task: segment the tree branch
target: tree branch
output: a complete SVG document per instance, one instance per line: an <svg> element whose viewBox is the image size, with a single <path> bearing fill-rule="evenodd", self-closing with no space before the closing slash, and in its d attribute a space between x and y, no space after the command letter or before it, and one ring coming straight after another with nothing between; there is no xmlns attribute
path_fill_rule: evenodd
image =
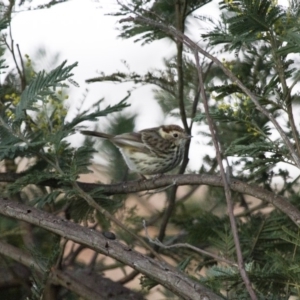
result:
<svg viewBox="0 0 300 300"><path fill-rule="evenodd" d="M94 300L95 299L107 299L113 296L115 300L121 295L122 299L132 300L130 299L140 300L144 299L141 295L111 280L92 273L87 274L84 270L66 270L62 271L55 268L51 268L49 279L52 285L60 285L86 299ZM42 275L45 271L41 265L41 263L34 260L32 256L20 249L0 240L0 253L16 261Z"/></svg>
<svg viewBox="0 0 300 300"><path fill-rule="evenodd" d="M208 299L221 300L222 298L203 286L192 280L185 274L164 262L157 261L135 251L117 240L110 240L104 237L101 233L60 218L43 211L36 209L36 208L0 198L0 214L20 220L22 220L38 226L65 238L87 246L92 249L117 260L129 266L161 284L174 293L184 299L197 299L201 300Z"/></svg>
<svg viewBox="0 0 300 300"><path fill-rule="evenodd" d="M161 242L156 238L153 240L149 235L146 222L147 221L143 220L143 225L145 232L146 237L147 237L150 243L157 245L162 248L164 249L179 248L186 248L191 250L202 255L210 257L216 260L216 261L223 262L229 265L234 266L239 266L233 261L231 261L223 257L217 255L213 253L199 248L187 243L179 243L168 245L166 245Z"/></svg>
<svg viewBox="0 0 300 300"><path fill-rule="evenodd" d="M221 176L201 174L185 174L183 175L165 175L155 179L143 180L138 180L107 185L103 184L88 183L78 182L78 185L86 192L101 188L103 195L125 194L134 193L161 188L169 185L170 186L175 183L177 186L192 185L205 185L223 187ZM230 177L229 183L232 190L240 193L249 195L267 202L275 207L285 214L298 226L300 225L300 212L297 207L290 203L286 198L264 189L258 186L248 184ZM0 182L14 182L23 176L22 174L6 173L0 173ZM32 184L48 186L59 188L59 184L57 180L53 179L38 183L32 181Z"/></svg>
<svg viewBox="0 0 300 300"><path fill-rule="evenodd" d="M220 149L220 143L219 143L215 129L215 125L209 113L209 108L207 99L206 94L204 88L202 69L199 63L199 58L198 51L195 51L195 58L198 74L199 82L199 86L201 89L201 94L207 120L212 139L216 152L216 156L220 170L222 181L224 186L224 190L227 204L227 208L232 232L235 245L236 252L238 264L238 268L247 290L252 300L257 300L257 297L255 293L245 268L238 232L234 215L234 208L232 198L232 194L229 183L228 179L223 166L222 157Z"/></svg>

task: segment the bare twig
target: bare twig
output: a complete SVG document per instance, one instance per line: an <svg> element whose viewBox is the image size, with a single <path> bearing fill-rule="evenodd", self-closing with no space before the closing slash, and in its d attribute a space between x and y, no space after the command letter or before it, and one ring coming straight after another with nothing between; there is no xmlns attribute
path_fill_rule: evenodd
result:
<svg viewBox="0 0 300 300"><path fill-rule="evenodd" d="M9 34L11 42L11 43L10 47L8 43L5 38L5 41L6 45L9 50L11 53L20 78L21 84L21 90L23 91L25 88L26 84L25 75L22 71L17 60L15 51L14 46L14 41L12 36L11 23L9 26Z"/></svg>
<svg viewBox="0 0 300 300"><path fill-rule="evenodd" d="M140 272L136 270L133 270L132 272L125 276L121 279L116 282L119 282L120 284L124 284L128 283L128 282L133 280L136 276L140 274Z"/></svg>
<svg viewBox="0 0 300 300"><path fill-rule="evenodd" d="M260 210L266 207L266 203L264 202L261 203L255 206L244 211L234 215L239 218L248 216L252 213L258 210Z"/></svg>
<svg viewBox="0 0 300 300"><path fill-rule="evenodd" d="M193 123L194 122L193 119L195 118L199 101L200 98L201 88L199 85L198 88L196 95L195 95L192 107L191 119L191 127ZM206 71L203 77L203 81L205 82L206 78L208 75L211 68L213 64L213 62L211 61L208 66Z"/></svg>
<svg viewBox="0 0 300 300"><path fill-rule="evenodd" d="M199 58L198 51L195 51L195 57L198 74L199 81L199 85L201 88L201 94L208 124L211 134L216 153L216 156L220 170L222 181L223 181L228 213L229 217L235 245L237 256L238 265L239 271L247 289L251 299L256 300L257 298L245 269L244 264L236 223L234 215L231 191L227 176L223 166L222 160L222 156L220 150L219 144L215 130L213 121L210 115L208 103L204 87L202 69L199 63Z"/></svg>
<svg viewBox="0 0 300 300"><path fill-rule="evenodd" d="M125 231L132 236L138 241L155 257L160 260L163 260L159 254L151 247L140 237L132 231L127 228L120 220L116 218L106 210L102 207L88 194L82 190L76 182L73 182L73 187L84 200L92 207L93 207L107 218L113 222Z"/></svg>
<svg viewBox="0 0 300 300"><path fill-rule="evenodd" d="M68 241L68 240L63 238L61 241L59 256L58 256L55 266L56 269L61 269L62 267L62 262L63 260L65 247Z"/></svg>
<svg viewBox="0 0 300 300"><path fill-rule="evenodd" d="M216 152L216 156L220 170L221 175L224 186L225 195L226 199L228 212L236 250L239 270L248 291L252 299L258 299L252 287L251 283L245 270L243 258L235 219L234 214L234 207L233 207L231 191L228 179L222 163L222 157L219 144L215 130L213 121L209 113L209 108L207 99L204 88L202 69L199 63L199 58L198 51L195 51L195 57L199 80L199 84L201 88L201 94L204 106L209 128L211 133L212 139Z"/></svg>
<svg viewBox="0 0 300 300"><path fill-rule="evenodd" d="M160 228L158 236L158 238L161 242L164 239L167 226L170 218L175 206L176 194L177 190L177 186L175 186L171 189L170 194L168 204L165 211L162 219ZM154 248L156 250L158 250L157 244Z"/></svg>
<svg viewBox="0 0 300 300"><path fill-rule="evenodd" d="M18 52L19 58L21 63L22 73L21 71L22 76L20 77L21 81L21 89L22 91L25 90L27 82L26 81L25 70L24 63L21 53L20 49L19 44L16 44ZM20 73L19 74L20 76Z"/></svg>
<svg viewBox="0 0 300 300"><path fill-rule="evenodd" d="M176 43L177 51L176 55L177 81L177 92L178 104L181 120L185 131L189 134L191 133L192 125L188 126L187 118L184 100L184 87L183 48L183 43L181 40L177 40ZM168 205L164 213L159 232L158 239L162 241L165 235L165 232L171 216L175 207L176 196L177 190L177 186L174 186L171 191L169 197L168 201ZM184 1L174 1L175 9L175 18L177 30L183 34L184 32L184 25L187 7L187 3ZM189 160L188 156L190 144L190 140L187 140L185 147L183 161L179 171L179 175L184 173ZM157 244L154 249L158 249Z"/></svg>
<svg viewBox="0 0 300 300"><path fill-rule="evenodd" d="M94 252L91 258L89 263L88 264L86 268L87 273L90 273L94 268L99 254L96 252Z"/></svg>
<svg viewBox="0 0 300 300"><path fill-rule="evenodd" d="M300 149L299 134L297 130L293 114L293 109L291 101L291 95L290 93L291 91L288 86L287 83L285 76L285 68L281 59L277 52L278 48L279 50L278 42L276 39L274 32L270 29L270 41L272 52L273 58L275 62L274 67L277 71L279 80L281 84L283 93L284 100L286 104L288 118L291 128L292 135L296 146L298 157L300 154Z"/></svg>
<svg viewBox="0 0 300 300"><path fill-rule="evenodd" d="M148 233L146 222L147 221L143 220L143 225L145 232L146 237L148 238L149 242L158 246L164 249L179 248L187 248L192 250L197 253L214 258L215 260L226 263L232 266L238 266L235 262L231 261L207 251L206 251L194 246L187 243L179 243L170 245L166 245L159 241L157 238L153 240L154 239L151 239Z"/></svg>
<svg viewBox="0 0 300 300"><path fill-rule="evenodd" d="M71 248L70 252L64 259L64 266L69 266L73 264L77 257L80 253L81 252L85 249L86 249L86 247L82 245L78 245L78 246L74 251L74 249L76 245L77 244L73 244Z"/></svg>

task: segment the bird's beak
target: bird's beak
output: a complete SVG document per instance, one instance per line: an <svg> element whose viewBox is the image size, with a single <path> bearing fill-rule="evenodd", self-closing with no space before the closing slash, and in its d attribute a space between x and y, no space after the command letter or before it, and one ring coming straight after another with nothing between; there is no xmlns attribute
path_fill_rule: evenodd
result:
<svg viewBox="0 0 300 300"><path fill-rule="evenodd" d="M185 138L186 139L190 139L194 136L189 135L185 135L184 139Z"/></svg>

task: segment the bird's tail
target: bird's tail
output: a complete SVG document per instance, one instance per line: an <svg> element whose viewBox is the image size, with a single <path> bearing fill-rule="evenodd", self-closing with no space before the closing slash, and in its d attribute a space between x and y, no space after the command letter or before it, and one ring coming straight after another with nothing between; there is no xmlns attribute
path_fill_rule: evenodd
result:
<svg viewBox="0 0 300 300"><path fill-rule="evenodd" d="M113 138L113 135L108 134L100 132L92 131L84 130L79 132L84 135L99 137L102 138L109 139Z"/></svg>

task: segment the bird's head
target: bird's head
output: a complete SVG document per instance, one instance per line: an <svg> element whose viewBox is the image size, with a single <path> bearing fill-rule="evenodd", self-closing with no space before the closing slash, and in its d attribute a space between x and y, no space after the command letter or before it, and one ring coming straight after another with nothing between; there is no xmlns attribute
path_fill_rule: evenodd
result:
<svg viewBox="0 0 300 300"><path fill-rule="evenodd" d="M176 145L178 146L185 143L186 141L187 140L191 138L191 136L187 134L184 130L184 129L177 125L164 125L160 127L159 128L159 133L161 137L168 140L172 142Z"/></svg>

